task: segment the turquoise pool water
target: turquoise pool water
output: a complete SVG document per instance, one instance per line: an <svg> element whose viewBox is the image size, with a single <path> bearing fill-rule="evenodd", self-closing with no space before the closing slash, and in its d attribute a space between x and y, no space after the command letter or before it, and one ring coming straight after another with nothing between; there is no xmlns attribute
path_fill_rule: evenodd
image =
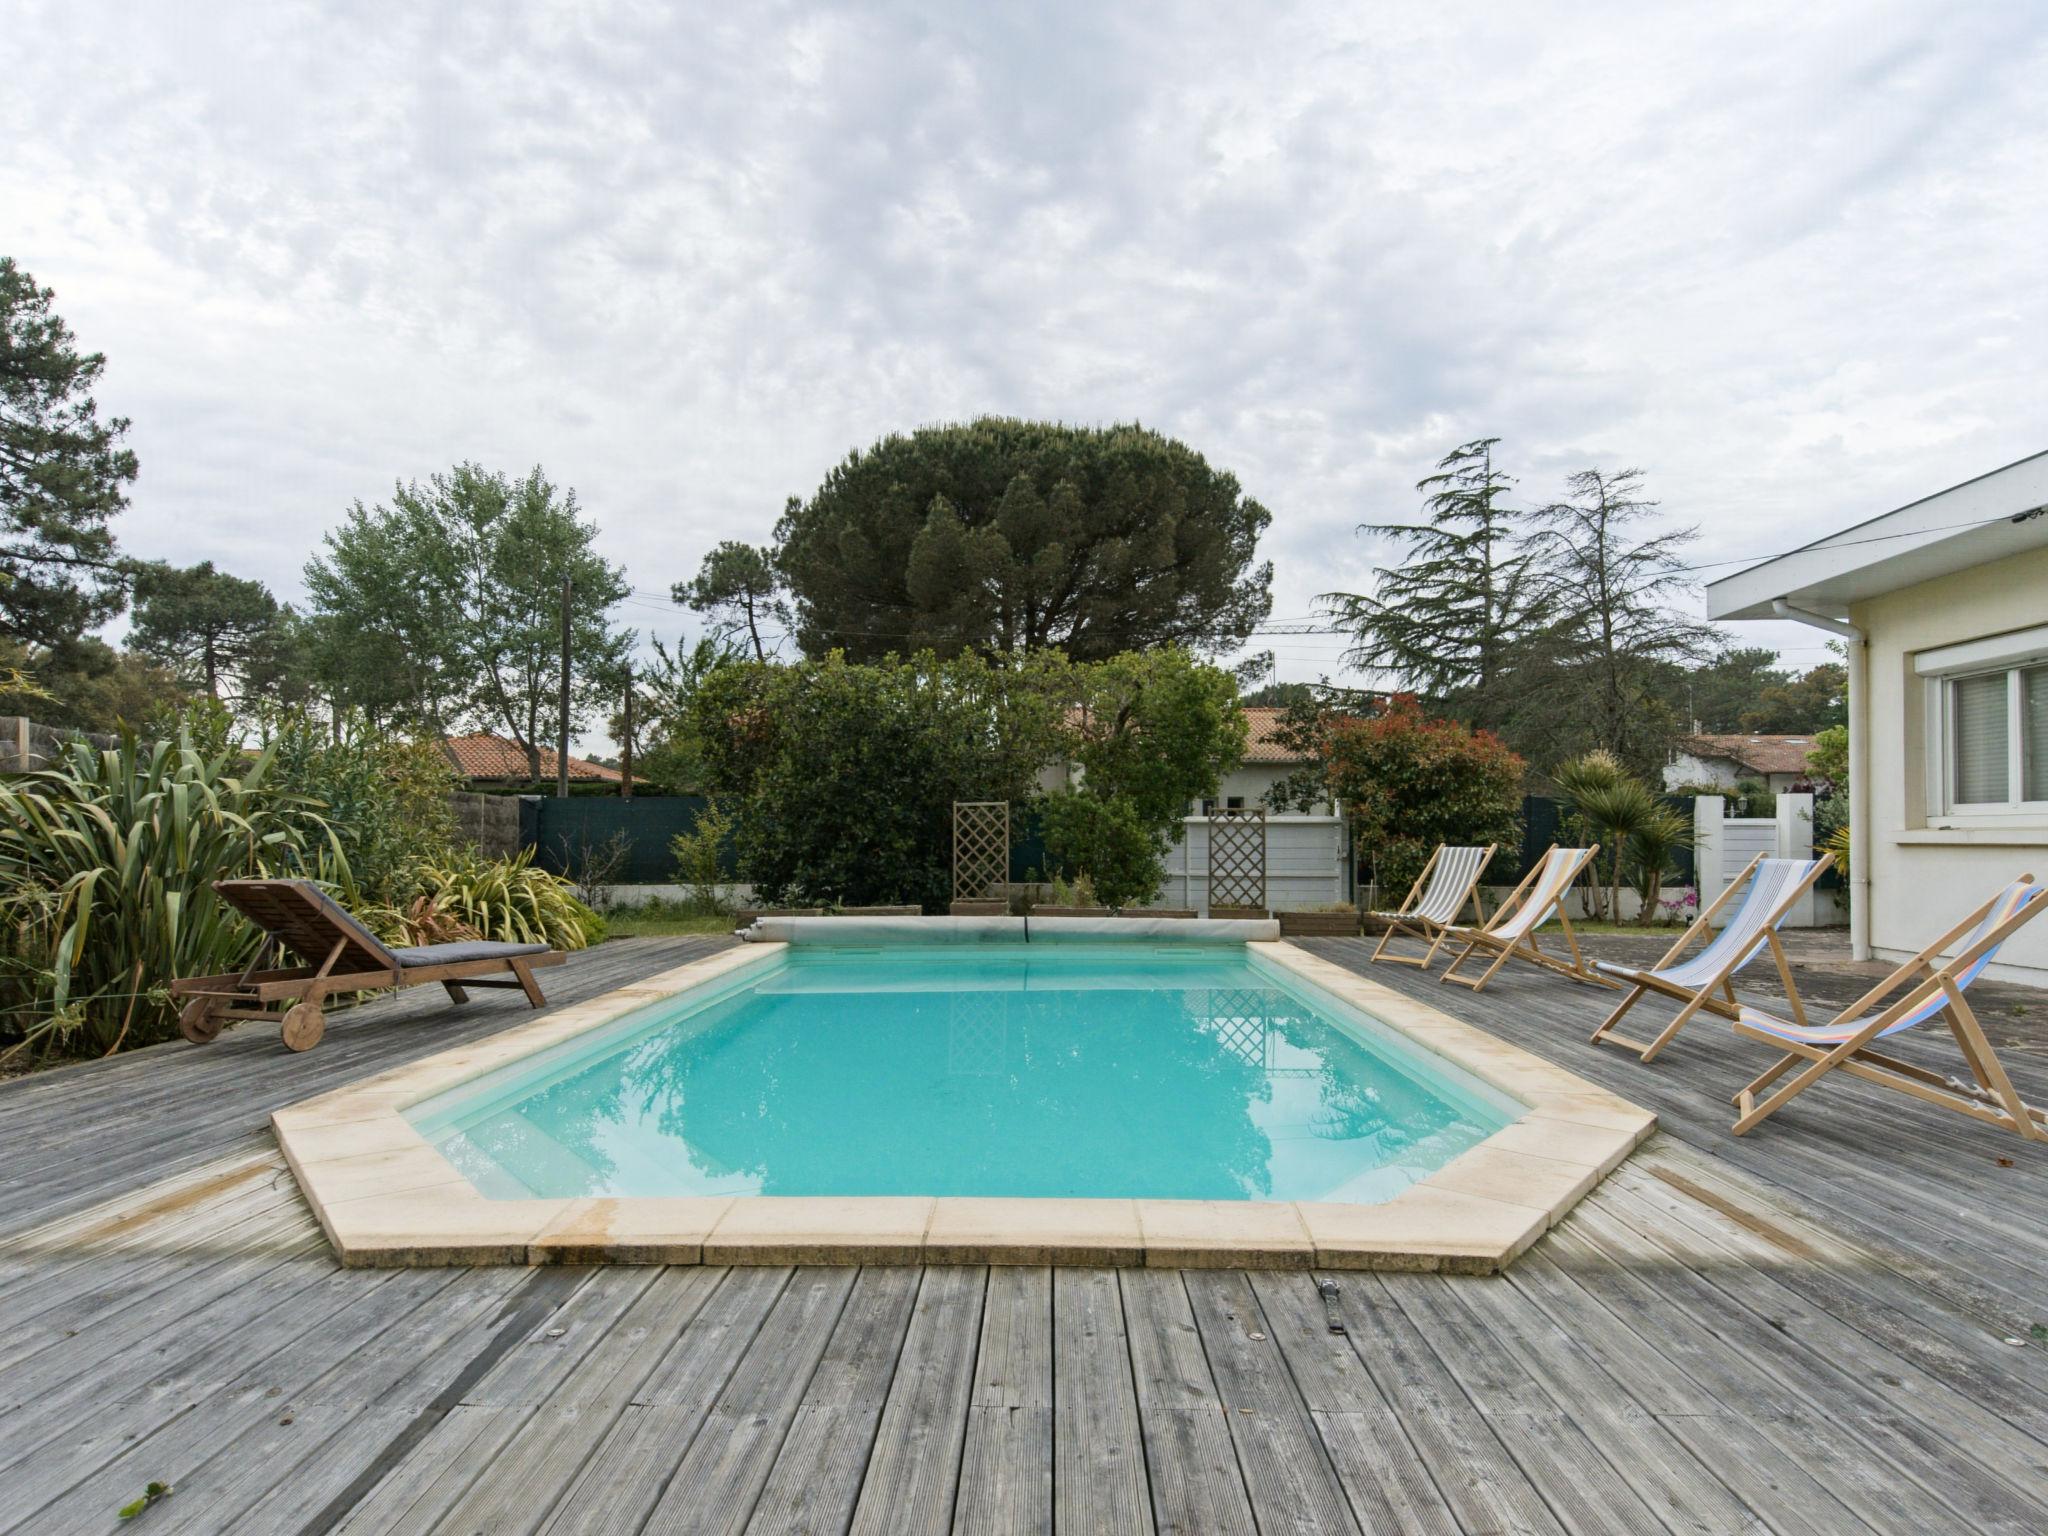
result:
<svg viewBox="0 0 2048 1536"><path fill-rule="evenodd" d="M583 1039L415 1108L413 1122L483 1194L497 1198L735 1194L1098 1197L1384 1201L1520 1114L1499 1096L1240 946L1137 947L1038 943L855 951L793 948L769 966L641 1010Z"/></svg>

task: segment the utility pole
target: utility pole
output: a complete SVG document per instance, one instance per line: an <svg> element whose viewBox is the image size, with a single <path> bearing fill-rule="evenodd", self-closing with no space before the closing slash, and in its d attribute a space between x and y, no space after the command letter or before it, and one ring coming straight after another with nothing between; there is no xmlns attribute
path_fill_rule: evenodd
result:
<svg viewBox="0 0 2048 1536"><path fill-rule="evenodd" d="M630 799L633 795L634 702L632 662L629 657L625 663L625 688L623 706L623 725L621 798Z"/></svg>
<svg viewBox="0 0 2048 1536"><path fill-rule="evenodd" d="M558 752L556 797L566 798L569 794L569 778L568 761L570 733L571 598L572 592L571 576L565 574L562 582Z"/></svg>

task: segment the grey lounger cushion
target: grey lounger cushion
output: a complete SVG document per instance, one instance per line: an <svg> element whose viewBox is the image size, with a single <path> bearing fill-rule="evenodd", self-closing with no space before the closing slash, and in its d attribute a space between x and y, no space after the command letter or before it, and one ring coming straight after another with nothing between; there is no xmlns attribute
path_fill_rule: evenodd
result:
<svg viewBox="0 0 2048 1536"><path fill-rule="evenodd" d="M484 941L460 941L440 944L395 949L390 952L403 968L530 956L547 953L549 948L546 944L524 944Z"/></svg>

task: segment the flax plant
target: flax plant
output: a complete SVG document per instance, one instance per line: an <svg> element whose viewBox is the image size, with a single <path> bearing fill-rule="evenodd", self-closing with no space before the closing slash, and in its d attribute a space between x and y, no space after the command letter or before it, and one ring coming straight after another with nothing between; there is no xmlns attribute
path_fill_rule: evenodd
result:
<svg viewBox="0 0 2048 1536"><path fill-rule="evenodd" d="M304 871L315 848L328 868L344 862L308 798L281 792L266 783L274 754L204 753L183 730L176 741L139 744L131 737L110 751L72 742L49 767L0 784L0 977L5 977L5 1032L19 1037L12 1051L99 1053L169 1037L177 1019L166 987L174 977L233 971L251 959L260 936L212 893L215 879Z"/></svg>
<svg viewBox="0 0 2048 1536"><path fill-rule="evenodd" d="M571 883L532 865L532 848L506 859L488 860L468 851L423 863L417 871L421 894L438 916L498 942L545 943L559 949L581 949L603 935L603 919L576 898Z"/></svg>

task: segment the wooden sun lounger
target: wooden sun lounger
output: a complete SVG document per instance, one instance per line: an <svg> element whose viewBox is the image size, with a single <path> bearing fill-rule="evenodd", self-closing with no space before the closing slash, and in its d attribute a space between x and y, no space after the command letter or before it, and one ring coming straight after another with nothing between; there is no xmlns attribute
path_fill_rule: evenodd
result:
<svg viewBox="0 0 2048 1536"><path fill-rule="evenodd" d="M1966 999L1966 991L2014 931L2048 909L2048 896L2030 874L2021 876L1824 1025L1806 1027L1745 1006L1733 1027L1739 1035L1778 1047L1784 1056L1733 1096L1740 1114L1732 1129L1742 1135L1835 1069L2038 1141L2048 1141L2048 1112L2023 1102ZM1876 1041L1921 1025L1938 1015L1944 1019L1974 1080L1970 1084L1871 1048ZM1908 988L1898 1000L1865 1018L1863 1012L1902 987ZM1757 1098L1784 1074L1805 1063L1789 1082L1765 1099ZM1935 958L1961 938L1962 950L1944 965L1934 965Z"/></svg>
<svg viewBox="0 0 2048 1536"><path fill-rule="evenodd" d="M315 884L297 879L245 879L214 882L214 891L269 936L248 968L239 973L172 980L171 996L187 999L179 1020L181 1033L193 1043L211 1043L229 1020L280 1019L283 1043L294 1052L312 1048L324 1034L323 1000L329 995L440 983L455 1004L467 1001L467 987L519 988L536 1009L546 1002L532 971L563 963L565 955L544 945L467 941L392 950ZM285 950L301 963L263 968L265 959Z"/></svg>
<svg viewBox="0 0 2048 1536"><path fill-rule="evenodd" d="M1616 985L1590 968L1579 950L1569 917L1560 906L1578 875L1598 853L1598 843L1579 850L1554 845L1483 927L1453 926L1448 939L1464 945L1440 979L1481 990L1510 958L1522 960L1580 981L1607 986ZM1571 955L1569 962L1542 950L1535 934L1553 915L1558 919ZM1467 959L1482 950L1496 957L1477 979L1456 975Z"/></svg>
<svg viewBox="0 0 2048 1536"><path fill-rule="evenodd" d="M1371 913L1387 925L1371 956L1371 961L1415 965L1427 969L1469 903L1481 928L1487 923L1479 888L1480 879L1499 846L1495 843L1482 848L1438 845L1397 910ZM1416 938L1429 946L1421 959L1386 952L1388 943L1398 935Z"/></svg>
<svg viewBox="0 0 2048 1536"><path fill-rule="evenodd" d="M1796 1022L1805 1026L1807 1018L1777 929L1781 921L1834 861L1830 853L1816 860L1755 857L1655 964L1641 969L1596 960L1595 970L1628 986L1631 990L1590 1036L1592 1043L1615 1045L1636 1051L1646 1063L1654 1058L1699 1011L1734 1020L1741 1009L1733 987L1733 977L1767 946L1774 958ZM1645 994L1652 991L1683 1003L1671 1021L1648 1043L1617 1034L1617 1024ZM1702 931L1713 936L1706 947L1682 964L1678 957ZM1739 894L1742 904L1716 935L1713 918Z"/></svg>

